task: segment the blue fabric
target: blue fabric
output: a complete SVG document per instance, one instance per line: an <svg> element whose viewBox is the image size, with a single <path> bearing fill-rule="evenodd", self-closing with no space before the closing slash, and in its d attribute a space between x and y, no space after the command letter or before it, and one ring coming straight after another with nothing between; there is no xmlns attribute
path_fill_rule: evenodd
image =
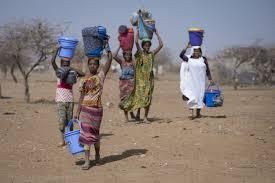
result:
<svg viewBox="0 0 275 183"><path fill-rule="evenodd" d="M127 67L123 67L121 73L120 79L123 80L127 80L135 78L134 77L134 68L133 67L129 67L125 66Z"/></svg>

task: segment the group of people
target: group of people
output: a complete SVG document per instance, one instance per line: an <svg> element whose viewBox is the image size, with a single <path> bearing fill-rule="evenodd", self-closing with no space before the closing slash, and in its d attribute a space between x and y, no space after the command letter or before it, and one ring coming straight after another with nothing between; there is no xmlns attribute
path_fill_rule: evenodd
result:
<svg viewBox="0 0 275 183"><path fill-rule="evenodd" d="M100 159L100 141L99 132L103 114L103 108L101 100L105 78L110 68L113 59L120 65L122 71L119 80L120 98L121 100L119 104L120 109L124 111L126 123L129 121L128 112L132 119L142 123L149 123L148 115L152 99L154 88L154 78L153 67L155 55L162 49L163 43L158 31L155 31L158 41L158 48L151 50L152 43L150 39L143 39L139 44L139 31L137 30L135 37L136 52L133 59L131 51L124 51L122 59L118 54L120 47L112 54L108 43L106 43L105 49L108 59L104 66L100 67L100 57L90 57L87 62L88 72L84 73L74 68L70 67L70 60L65 58L61 58L61 63L60 67L68 67L76 72L81 79L79 86L80 97L76 113L73 115L74 101L73 99L72 84L68 84L62 80L58 79L56 94L56 100L58 109L60 140L59 146L65 146L64 135L65 127L70 119L74 118L80 120L80 134L79 143L84 146L85 154L85 162L81 169L86 170L90 168L90 148L94 144L95 154L95 161L98 163ZM205 76L202 78L195 77L191 87L185 87L189 82L181 81L181 88L183 95L183 99L188 101L191 109L197 109L197 113L196 117L200 117L200 110L203 106L203 99L200 92L196 92L198 87L204 89L202 81L207 74L209 80L212 80L210 72L206 58L202 56L200 48L194 48L191 57L185 56L185 48L180 55L186 65L192 64L181 70L186 70L186 68L196 75L196 72L199 72L199 76ZM55 62L59 47L54 52L52 59L52 64L55 71L59 70ZM143 107L146 112L141 122L140 111Z"/></svg>

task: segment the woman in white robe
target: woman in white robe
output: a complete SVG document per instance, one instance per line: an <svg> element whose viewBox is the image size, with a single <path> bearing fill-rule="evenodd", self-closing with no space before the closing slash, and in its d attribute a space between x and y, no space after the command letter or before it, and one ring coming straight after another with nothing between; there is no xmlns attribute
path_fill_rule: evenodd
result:
<svg viewBox="0 0 275 183"><path fill-rule="evenodd" d="M186 51L189 47L190 49L190 44L188 44L188 46L181 52L180 57L183 61L181 65L180 76L180 88L182 93L182 97L184 101L187 101L187 103L192 112L192 119L201 117L200 111L204 107L204 103L203 103L206 81L206 77L207 75L209 82L210 80L210 85L214 83L212 79L210 71L206 57L203 57L202 54L201 48L198 46L191 47L191 52L190 55L186 55ZM196 114L194 117L194 110L196 110Z"/></svg>

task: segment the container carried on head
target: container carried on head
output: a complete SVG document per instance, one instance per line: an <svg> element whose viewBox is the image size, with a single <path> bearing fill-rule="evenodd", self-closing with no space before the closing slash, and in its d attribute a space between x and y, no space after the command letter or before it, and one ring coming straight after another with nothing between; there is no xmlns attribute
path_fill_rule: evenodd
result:
<svg viewBox="0 0 275 183"><path fill-rule="evenodd" d="M82 34L84 45L84 51L86 56L89 57L101 57L103 53L103 48L104 50L106 40L110 39L106 32L106 28L102 26L95 26L93 27L87 27L83 29L82 30Z"/></svg>
<svg viewBox="0 0 275 183"><path fill-rule="evenodd" d="M121 47L123 51L132 51L134 43L134 31L132 27L127 28L127 26L123 25L122 24L119 28L119 34L118 39L120 43L120 47Z"/></svg>
<svg viewBox="0 0 275 183"><path fill-rule="evenodd" d="M130 20L133 26L138 26L139 30L139 38L140 40L145 39L151 39L153 38L153 34L155 31L155 20L152 19L152 14L147 10L143 8L143 9L138 10L138 11L133 13L130 18Z"/></svg>
<svg viewBox="0 0 275 183"><path fill-rule="evenodd" d="M201 46L203 42L203 40L204 30L199 28L192 28L188 30L189 34L189 38L191 46Z"/></svg>
<svg viewBox="0 0 275 183"><path fill-rule="evenodd" d="M70 37L62 36L58 38L58 42L61 48L59 51L59 57L63 58L67 58L72 59L74 55L75 50L78 44L78 40L74 38Z"/></svg>
<svg viewBox="0 0 275 183"><path fill-rule="evenodd" d="M74 120L75 121L81 126L81 122L80 121L75 119L71 119L68 123L67 127L66 128L66 133L64 134L65 140L69 147L69 151L72 155L76 155L81 153L84 152L84 146L80 144L79 143L80 130L76 130L72 131L70 129L73 124Z"/></svg>
<svg viewBox="0 0 275 183"><path fill-rule="evenodd" d="M204 97L204 102L207 107L219 107L223 105L224 99L224 98L220 89L219 90L219 86L216 84L214 85L212 85L216 87L216 89L211 88L211 85L209 85L205 92Z"/></svg>

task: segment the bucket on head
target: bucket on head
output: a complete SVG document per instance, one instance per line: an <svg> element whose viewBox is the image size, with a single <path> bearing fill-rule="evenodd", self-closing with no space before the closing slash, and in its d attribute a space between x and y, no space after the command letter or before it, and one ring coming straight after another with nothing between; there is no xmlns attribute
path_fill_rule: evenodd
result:
<svg viewBox="0 0 275 183"><path fill-rule="evenodd" d="M189 38L191 46L201 46L203 41L204 30L203 29L193 28L188 30L189 34Z"/></svg>
<svg viewBox="0 0 275 183"><path fill-rule="evenodd" d="M84 51L86 56L89 57L101 57L103 53L104 47L104 41L108 39L109 37L106 33L106 28L101 26L97 26L93 27L87 27L83 29L82 30L82 34L84 46Z"/></svg>
<svg viewBox="0 0 275 183"><path fill-rule="evenodd" d="M58 42L61 48L60 49L59 53L59 57L64 58L69 58L69 59L73 58L75 50L78 44L78 40L74 38L64 36L60 36L62 37L59 37Z"/></svg>
<svg viewBox="0 0 275 183"><path fill-rule="evenodd" d="M121 47L123 51L131 51L133 49L134 41L134 33L133 28L130 27L130 28L125 27L127 28L126 33L120 33L118 37L118 39L120 43L120 47Z"/></svg>
<svg viewBox="0 0 275 183"><path fill-rule="evenodd" d="M80 121L75 119L71 119L68 123L68 124L66 128L66 133L64 134L65 138L65 142L68 144L69 148L69 152L74 155L84 152L84 148L83 145L79 144L79 142L80 130L78 130L70 131L70 128L74 121L77 121L80 127Z"/></svg>

